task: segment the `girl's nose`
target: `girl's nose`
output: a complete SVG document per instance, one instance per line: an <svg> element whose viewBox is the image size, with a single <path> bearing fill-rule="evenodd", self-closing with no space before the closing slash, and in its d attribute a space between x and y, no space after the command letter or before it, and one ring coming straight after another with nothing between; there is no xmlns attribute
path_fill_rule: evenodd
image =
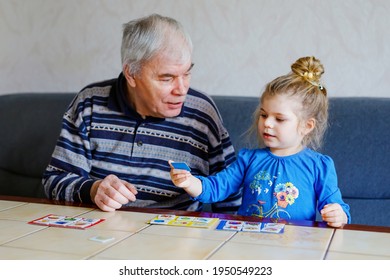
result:
<svg viewBox="0 0 390 280"><path fill-rule="evenodd" d="M270 118L266 118L265 122L264 123L265 127L268 128L272 128L273 126L273 122Z"/></svg>

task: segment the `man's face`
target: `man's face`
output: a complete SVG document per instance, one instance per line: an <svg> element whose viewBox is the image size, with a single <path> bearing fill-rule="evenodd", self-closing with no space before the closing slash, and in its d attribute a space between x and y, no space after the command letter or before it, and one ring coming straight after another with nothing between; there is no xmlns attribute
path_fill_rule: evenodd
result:
<svg viewBox="0 0 390 280"><path fill-rule="evenodd" d="M180 113L186 97L190 84L192 62L190 52L187 56L170 54L159 55L144 64L140 74L132 77L127 77L128 84L128 88L130 92L130 100L136 111L143 117L150 116L164 118L175 117Z"/></svg>

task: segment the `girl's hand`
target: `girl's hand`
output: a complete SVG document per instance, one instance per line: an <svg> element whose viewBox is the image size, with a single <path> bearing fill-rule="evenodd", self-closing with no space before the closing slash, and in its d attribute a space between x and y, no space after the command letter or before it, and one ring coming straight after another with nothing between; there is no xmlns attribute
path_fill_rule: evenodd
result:
<svg viewBox="0 0 390 280"><path fill-rule="evenodd" d="M182 188L187 192L190 196L195 197L199 196L202 192L202 184L200 180L192 175L189 171L178 169L174 169L172 165L171 164L171 160L168 161L168 162L171 168L170 173L171 179L175 186Z"/></svg>
<svg viewBox="0 0 390 280"><path fill-rule="evenodd" d="M191 186L191 177L193 177L189 171L180 169L174 169L171 164L172 160L168 161L168 162L171 168L170 173L171 179L175 186L185 189Z"/></svg>
<svg viewBox="0 0 390 280"><path fill-rule="evenodd" d="M328 225L332 227L340 227L348 222L348 219L340 204L336 203L332 204L328 204L324 206L320 213L322 217L323 221L327 222Z"/></svg>

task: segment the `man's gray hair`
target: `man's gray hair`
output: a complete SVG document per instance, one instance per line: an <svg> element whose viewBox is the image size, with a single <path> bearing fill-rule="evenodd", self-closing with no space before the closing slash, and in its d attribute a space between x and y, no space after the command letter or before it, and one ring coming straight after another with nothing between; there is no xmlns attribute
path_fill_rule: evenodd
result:
<svg viewBox="0 0 390 280"><path fill-rule="evenodd" d="M152 14L152 15L131 21L123 25L123 34L121 50L122 67L128 64L130 71L130 75L137 75L141 69L143 64L151 59L157 54L174 49L183 48L182 52L188 52L188 49L192 54L192 42L190 36L179 22L172 18L163 16L156 14ZM178 37L186 45L177 46L173 45L178 42Z"/></svg>

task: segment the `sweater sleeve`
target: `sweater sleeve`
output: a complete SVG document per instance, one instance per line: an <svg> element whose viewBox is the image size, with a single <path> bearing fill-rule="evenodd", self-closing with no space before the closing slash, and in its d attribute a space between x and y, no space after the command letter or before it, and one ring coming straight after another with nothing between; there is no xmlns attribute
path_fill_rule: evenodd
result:
<svg viewBox="0 0 390 280"><path fill-rule="evenodd" d="M196 176L201 180L202 184L202 193L194 199L206 203L211 203L225 200L228 197L232 194L237 193L240 189L244 180L246 168L247 168L247 160L246 160L251 153L250 150L243 149L238 153L236 161L231 164L230 166L219 172L214 175L206 177L202 176Z"/></svg>
<svg viewBox="0 0 390 280"><path fill-rule="evenodd" d="M91 168L91 163L92 159L87 125L88 119L88 115L83 102L78 102L77 96L65 113L62 122L62 129L52 156L50 163L44 172L42 181L45 191L47 197L51 199L91 203L90 192L91 187L94 181L89 175Z"/></svg>
<svg viewBox="0 0 390 280"><path fill-rule="evenodd" d="M315 187L318 199L318 210L320 211L326 204L335 203L339 203L346 214L348 218L348 223L351 223L350 206L343 201L341 192L338 186L338 181L335 166L333 160L329 156L321 155L319 159L318 167L319 166L317 177L317 183Z"/></svg>

